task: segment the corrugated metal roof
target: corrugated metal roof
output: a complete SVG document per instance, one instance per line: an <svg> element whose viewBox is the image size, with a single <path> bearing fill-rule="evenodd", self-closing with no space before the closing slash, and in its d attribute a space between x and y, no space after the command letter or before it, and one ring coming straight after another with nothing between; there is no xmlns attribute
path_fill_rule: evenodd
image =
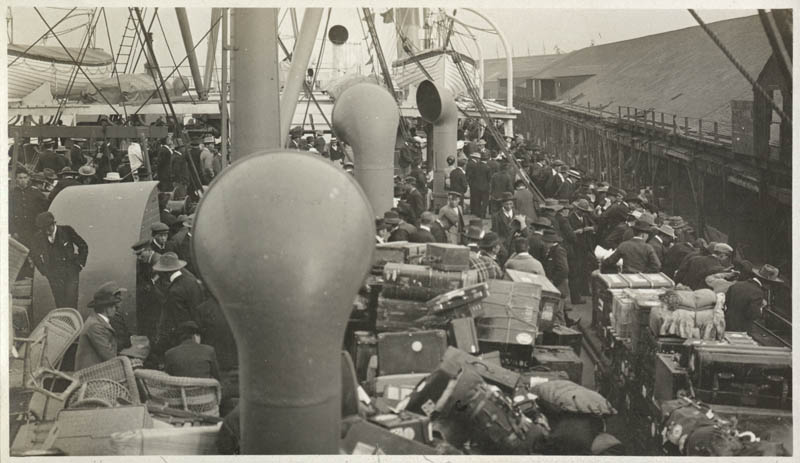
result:
<svg viewBox="0 0 800 463"><path fill-rule="evenodd" d="M628 106L674 114L685 117L719 121L728 132L731 119L730 100L752 100L752 89L749 83L730 62L704 31L698 26L615 43L593 46L570 53L551 65L536 76L542 80L569 75L569 70L600 66L596 74L561 95L562 99L580 106L590 103L593 107L605 105L610 112L616 112L618 106ZM750 16L713 23L709 26L736 58L753 77L758 76L772 52L758 16Z"/></svg>
<svg viewBox="0 0 800 463"><path fill-rule="evenodd" d="M543 69L565 55L536 55L532 56L513 57L513 71L515 79L524 78L531 78ZM505 58L499 58L495 59L484 59L484 73L486 82L495 81L506 78L506 62Z"/></svg>

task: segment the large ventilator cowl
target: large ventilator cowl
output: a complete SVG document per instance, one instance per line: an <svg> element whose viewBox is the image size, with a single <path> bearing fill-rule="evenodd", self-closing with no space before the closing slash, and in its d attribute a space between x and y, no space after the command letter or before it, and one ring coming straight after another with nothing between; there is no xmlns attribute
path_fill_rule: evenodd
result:
<svg viewBox="0 0 800 463"><path fill-rule="evenodd" d="M374 215L363 191L351 176L322 158L297 152L271 151L257 152L231 165L214 181L199 204L194 224L193 253L200 274L219 302L237 340L239 360L242 454L335 454L339 452L341 409L341 346L352 302L371 264L374 247Z"/></svg>
<svg viewBox="0 0 800 463"><path fill-rule="evenodd" d="M458 113L452 92L448 89L430 80L424 80L417 89L416 96L417 106L421 116L427 122L433 124L433 162L434 176L433 185L434 205L436 209L446 203L447 194L445 190L446 160L448 156L456 157L457 147L457 135Z"/></svg>

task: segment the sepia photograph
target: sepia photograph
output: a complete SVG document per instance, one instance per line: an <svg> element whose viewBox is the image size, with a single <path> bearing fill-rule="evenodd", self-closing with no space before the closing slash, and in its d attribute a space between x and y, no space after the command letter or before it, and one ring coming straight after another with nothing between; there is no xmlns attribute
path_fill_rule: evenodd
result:
<svg viewBox="0 0 800 463"><path fill-rule="evenodd" d="M228 5L185 2L181 5L69 2L6 5L6 89L7 227L1 345L0 455L48 460L52 457L293 455L505 456L786 457L793 456L792 259L793 9L714 9L706 4L590 8L570 5L444 3L402 7L372 3Z"/></svg>

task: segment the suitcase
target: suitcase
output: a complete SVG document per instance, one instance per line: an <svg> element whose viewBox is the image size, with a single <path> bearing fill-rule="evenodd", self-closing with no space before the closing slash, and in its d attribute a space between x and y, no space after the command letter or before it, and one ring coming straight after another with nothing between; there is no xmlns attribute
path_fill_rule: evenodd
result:
<svg viewBox="0 0 800 463"><path fill-rule="evenodd" d="M563 301L561 298L561 292L553 285L551 281L543 276L514 270L506 269L506 278L514 282L531 283L540 286L541 290L541 300L539 308L540 313L539 320L539 329L543 331L548 330L553 326L553 317L561 308Z"/></svg>
<svg viewBox="0 0 800 463"><path fill-rule="evenodd" d="M489 296L482 301L484 316L476 319L476 326L481 350L497 350L501 352L501 358L505 366L525 367L530 364L530 355L538 330L541 287L535 284L497 280L489 280Z"/></svg>
<svg viewBox="0 0 800 463"><path fill-rule="evenodd" d="M424 243L410 243L406 241L399 241L395 242L377 244L375 248L374 265L379 266L383 266L387 263L414 264L420 263L425 254L428 246Z"/></svg>
<svg viewBox="0 0 800 463"><path fill-rule="evenodd" d="M570 346L533 346L532 357L534 366L546 367L551 371L563 371L567 373L569 380L582 385L582 379L583 363Z"/></svg>
<svg viewBox="0 0 800 463"><path fill-rule="evenodd" d="M369 421L382 427L399 436L425 444L429 444L433 441L432 427L429 417L417 414L407 411L402 411L398 414L382 414L374 415L368 418Z"/></svg>
<svg viewBox="0 0 800 463"><path fill-rule="evenodd" d="M483 359L467 354L461 350L450 347L445 353L443 362L462 368L470 368L483 378L484 381L497 386L509 393L513 392L519 381L519 374L494 363L487 359Z"/></svg>
<svg viewBox="0 0 800 463"><path fill-rule="evenodd" d="M662 273L651 274L639 273L633 273L629 274L619 274L620 277L627 282L627 288L673 288L675 285L674 281L666 275Z"/></svg>
<svg viewBox="0 0 800 463"><path fill-rule="evenodd" d="M341 448L346 454L359 455L433 455L437 453L435 449L416 440L412 440L394 433L382 426L357 418L347 429L346 435L341 444Z"/></svg>
<svg viewBox="0 0 800 463"><path fill-rule="evenodd" d="M692 392L687 369L681 367L674 354L660 354L656 354L653 393L653 399L657 401L663 401L672 400L678 398L680 394L690 396Z"/></svg>
<svg viewBox="0 0 800 463"><path fill-rule="evenodd" d="M452 290L474 285L478 283L478 274L477 270L454 271L447 271L435 270L428 266L392 263L388 263L384 266L383 277L386 282L399 286L416 287L420 287L439 290L439 294Z"/></svg>
<svg viewBox="0 0 800 463"><path fill-rule="evenodd" d="M649 336L654 336L659 333L651 333L650 322L650 314L654 307L664 308L663 303L657 300L640 300L635 302L632 315L633 315L630 327L630 338L634 352L638 352L643 348L644 344L643 338Z"/></svg>
<svg viewBox="0 0 800 463"><path fill-rule="evenodd" d="M632 329L634 305L634 300L623 293L612 298L612 307L609 316L609 324L621 338L630 338Z"/></svg>
<svg viewBox="0 0 800 463"><path fill-rule="evenodd" d="M688 367L697 399L709 403L775 409L791 410L792 402L792 377L791 350L787 348L779 348L760 346L732 345L693 345Z"/></svg>
<svg viewBox="0 0 800 463"><path fill-rule="evenodd" d="M470 265L469 254L469 249L467 246L442 243L427 243L427 255L424 261L433 268L438 270L447 271L460 271L469 270Z"/></svg>
<svg viewBox="0 0 800 463"><path fill-rule="evenodd" d="M54 428L56 432L50 434L49 440L56 438L45 448L57 448L69 455L82 456L105 455L112 455L112 446L111 435L115 433L153 427L153 421L144 404L134 406L120 406L109 408L77 409L64 409L58 412L55 422Z"/></svg>
<svg viewBox="0 0 800 463"><path fill-rule="evenodd" d="M380 296L378 300L378 304L377 317L375 325L378 332L404 332L413 329L419 329L423 327L421 318L427 316L429 312L425 305L418 301L397 299Z"/></svg>
<svg viewBox="0 0 800 463"><path fill-rule="evenodd" d="M608 312L611 308L611 298L609 294L610 290L620 290L628 288L661 288L668 289L674 287L674 282L663 273L653 274L617 274L615 273L605 274L595 271L592 274L592 299L593 309L592 324L595 326L603 326L608 324Z"/></svg>
<svg viewBox="0 0 800 463"><path fill-rule="evenodd" d="M583 334L579 331L565 326L556 325L549 331L543 333L543 343L546 345L570 346L575 351L576 355L580 356L582 347Z"/></svg>
<svg viewBox="0 0 800 463"><path fill-rule="evenodd" d="M447 346L446 333L442 330L431 330L427 331L390 333L381 333L377 335L378 349L378 376L399 374L431 372L437 368L441 361Z"/></svg>
<svg viewBox="0 0 800 463"><path fill-rule="evenodd" d="M479 356L480 359L489 364L501 366L501 357L499 351L491 351L493 352L484 353Z"/></svg>
<svg viewBox="0 0 800 463"><path fill-rule="evenodd" d="M726 332L723 339L732 345L748 345L755 346L759 345L748 333L744 332Z"/></svg>
<svg viewBox="0 0 800 463"><path fill-rule="evenodd" d="M353 351L352 356L357 378L360 383L366 382L368 376L367 373L371 356L377 355L377 337L372 333L364 331L354 331L353 336L354 340L352 344Z"/></svg>
<svg viewBox="0 0 800 463"><path fill-rule="evenodd" d="M485 283L478 284L454 290L441 294L427 301L425 305L431 312L436 313L448 312L460 308L467 306L476 306L480 307L479 303L488 296L488 285Z"/></svg>
<svg viewBox="0 0 800 463"><path fill-rule="evenodd" d="M475 324L473 318L459 318L450 320L448 332L448 344L473 355L479 354L479 347L477 333Z"/></svg>
<svg viewBox="0 0 800 463"><path fill-rule="evenodd" d="M412 393L417 385L428 376L428 373L415 373L411 374L406 374L379 376L375 378L375 394L383 398L392 405L396 405L400 401L404 399Z"/></svg>

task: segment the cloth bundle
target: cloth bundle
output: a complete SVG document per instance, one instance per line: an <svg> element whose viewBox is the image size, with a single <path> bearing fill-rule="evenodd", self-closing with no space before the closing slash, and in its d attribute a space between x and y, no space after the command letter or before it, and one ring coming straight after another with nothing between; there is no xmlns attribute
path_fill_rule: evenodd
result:
<svg viewBox="0 0 800 463"><path fill-rule="evenodd" d="M568 380L552 380L535 385L531 391L538 396L539 401L543 402L551 408L562 412L583 414L599 416L606 416L615 415L617 412L606 398L596 392Z"/></svg>
<svg viewBox="0 0 800 463"><path fill-rule="evenodd" d="M744 448L736 429L735 423L716 415L709 407L686 397L662 403L662 412L665 417L662 432L662 445L667 450L673 449L672 454L679 455L710 456L731 456L739 454Z"/></svg>
<svg viewBox="0 0 800 463"><path fill-rule="evenodd" d="M661 296L661 300L666 304L669 310L676 310L681 309L691 311L700 311L712 309L717 301L715 292L709 289L694 290L696 291L686 290L668 290Z"/></svg>
<svg viewBox="0 0 800 463"><path fill-rule="evenodd" d="M720 308L714 308L710 310L694 311L679 309L672 311L661 311L661 321L658 333L663 336L670 335L688 338L723 341L725 332L725 318L724 311Z"/></svg>

